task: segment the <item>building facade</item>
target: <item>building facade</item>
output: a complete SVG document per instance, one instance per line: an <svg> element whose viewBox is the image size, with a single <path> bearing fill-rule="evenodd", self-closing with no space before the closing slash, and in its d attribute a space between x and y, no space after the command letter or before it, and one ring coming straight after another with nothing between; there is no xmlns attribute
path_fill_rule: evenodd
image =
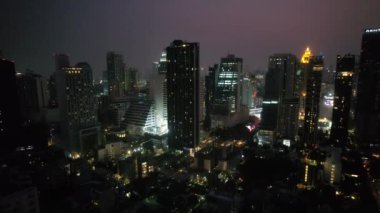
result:
<svg viewBox="0 0 380 213"><path fill-rule="evenodd" d="M261 129L267 132L272 131L272 135L278 138L285 138L294 140L297 133L298 120L294 114L298 114L298 104L295 84L296 80L297 60L296 56L289 54L275 54L269 58L269 67L265 82L265 92L263 102L263 109L261 117L262 120L261 125Z"/></svg>
<svg viewBox="0 0 380 213"><path fill-rule="evenodd" d="M380 144L380 67L380 29L366 29L362 37L362 44L360 62L360 69L358 77L357 99L355 121L356 119L356 135L358 144L366 145L371 144Z"/></svg>
<svg viewBox="0 0 380 213"><path fill-rule="evenodd" d="M44 79L41 75L35 74L32 71L28 70L25 74L17 73L16 78L17 83L18 103L19 101L21 115L23 120L41 121L43 118L43 112L42 114L43 109L49 107L49 99L50 99L48 90L48 83L47 79Z"/></svg>
<svg viewBox="0 0 380 213"><path fill-rule="evenodd" d="M92 83L92 70L89 64L83 62L78 64L74 67L63 67L56 72L57 80L58 99L59 101L61 126L63 139L63 145L68 151L86 152L100 144L100 127L97 118L97 105Z"/></svg>
<svg viewBox="0 0 380 213"><path fill-rule="evenodd" d="M242 71L243 62L242 58L238 58L231 54L226 57L221 59L218 74L216 81L215 95L214 106L213 108L214 114L220 114L225 115L238 112L240 108L240 97L241 99L240 79L242 75L243 69Z"/></svg>
<svg viewBox="0 0 380 213"><path fill-rule="evenodd" d="M307 47L302 56L298 67L296 76L297 76L295 84L296 88L297 93L298 92L297 96L299 97L299 126L303 126L304 122L305 112L305 107L306 93L307 85L308 69L310 58L312 57L312 53L311 48Z"/></svg>
<svg viewBox="0 0 380 213"><path fill-rule="evenodd" d="M222 57L219 66L213 68L217 69L210 74L210 78L207 79L208 83L207 88L212 96L209 103L210 107L209 108L211 123L211 128L227 127L231 127L248 119L249 114L248 97L244 96L249 89L249 82L245 81L243 74L243 59L236 57L232 54L230 54L223 58Z"/></svg>
<svg viewBox="0 0 380 213"><path fill-rule="evenodd" d="M216 75L218 71L218 66L217 64L213 65L215 66L209 67L209 72L207 76L205 76L205 113L204 126L203 126L205 130L210 130L211 126L211 116L213 105L215 98L216 77Z"/></svg>
<svg viewBox="0 0 380 213"><path fill-rule="evenodd" d="M356 67L356 60L357 58L353 55L347 55L343 56L337 56L337 67L335 75L335 82L334 103L332 117L332 125L331 130L330 139L332 143L338 146L343 146L347 144L348 140L348 128L350 112L351 101L353 81L353 77Z"/></svg>
<svg viewBox="0 0 380 213"><path fill-rule="evenodd" d="M176 149L193 149L199 142L199 72L199 44L186 42L179 40L175 40L166 48L167 58L167 90L168 120L169 136L168 134L169 147Z"/></svg>
<svg viewBox="0 0 380 213"><path fill-rule="evenodd" d="M304 135L303 140L308 146L317 144L318 126L319 112L319 108L322 78L322 73L324 69L324 56L311 56L307 68L307 82L306 86L305 107L305 115L303 129L304 127Z"/></svg>
<svg viewBox="0 0 380 213"><path fill-rule="evenodd" d="M1 74L0 81L0 99L1 97L0 106L0 138L2 149L1 147L0 153L5 154L15 150L17 146L17 132L19 125L19 119L18 117L19 113L18 109L17 91L16 80L15 65L13 62L0 58L0 70ZM12 144L10 140L14 140Z"/></svg>
<svg viewBox="0 0 380 213"><path fill-rule="evenodd" d="M123 60L123 56L114 52L108 52L107 55L107 69L108 83L109 89L108 89L110 97L117 97L124 96L125 93L129 85L127 83L126 85L125 76L126 66Z"/></svg>
<svg viewBox="0 0 380 213"><path fill-rule="evenodd" d="M161 53L160 62L153 62L153 73L151 77L150 86L150 90L149 94L151 99L154 101L155 119L156 123L155 126L155 134L160 135L167 134L168 130L168 125L167 102L167 90L166 67L166 52Z"/></svg>

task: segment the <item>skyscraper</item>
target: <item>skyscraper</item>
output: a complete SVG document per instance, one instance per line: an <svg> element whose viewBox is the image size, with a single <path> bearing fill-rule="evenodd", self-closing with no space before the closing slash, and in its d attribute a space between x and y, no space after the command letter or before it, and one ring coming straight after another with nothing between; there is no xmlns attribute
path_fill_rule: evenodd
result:
<svg viewBox="0 0 380 213"><path fill-rule="evenodd" d="M216 63L213 67L209 67L209 72L207 76L205 76L205 111L204 128L205 130L209 130L211 127L211 117L212 109L215 97L216 80L216 76L218 71L218 66Z"/></svg>
<svg viewBox="0 0 380 213"><path fill-rule="evenodd" d="M297 120L294 115L294 113L298 114L298 104L297 100L293 100L296 98L295 77L297 65L297 60L296 56L289 54L275 54L269 58L269 68L266 76L265 91L263 103L263 107L261 129L265 131L271 131L280 137L280 138L285 137L290 139L294 139L297 128Z"/></svg>
<svg viewBox="0 0 380 213"><path fill-rule="evenodd" d="M312 56L312 52L309 47L307 47L302 56L297 70L296 77L295 87L298 94L297 95L299 98L299 116L300 126L303 126L303 124L305 113L305 102L306 96L307 80L307 76L308 72L307 72L310 59Z"/></svg>
<svg viewBox="0 0 380 213"><path fill-rule="evenodd" d="M252 98L253 92L253 85L249 76L249 75L246 74L242 77L241 82L241 104L248 107L248 108L252 108L253 106L253 96Z"/></svg>
<svg viewBox="0 0 380 213"><path fill-rule="evenodd" d="M360 63L360 69L358 79L356 114L355 117L357 142L361 145L376 144L380 144L380 71L380 29L366 29L362 37L362 45Z"/></svg>
<svg viewBox="0 0 380 213"><path fill-rule="evenodd" d="M317 143L318 124L319 112L319 107L321 87L322 73L324 69L324 56L311 56L307 68L307 82L306 86L305 107L304 132L304 142L308 145L316 145Z"/></svg>
<svg viewBox="0 0 380 213"><path fill-rule="evenodd" d="M161 135L166 134L168 130L167 111L167 90L166 67L166 52L163 52L159 62L153 62L153 73L151 77L150 90L149 94L154 101L156 129L155 130L155 134Z"/></svg>
<svg viewBox="0 0 380 213"><path fill-rule="evenodd" d="M240 86L240 79L242 76L243 69L242 71L243 62L242 58L238 58L231 54L226 57L221 59L221 61L217 78L215 95L214 108L214 113L217 114L227 115L229 114L238 112L240 108L240 95L241 91Z"/></svg>
<svg viewBox="0 0 380 213"><path fill-rule="evenodd" d="M11 151L14 151L17 146L18 142L18 137L17 130L19 125L18 112L17 94L16 83L16 79L15 66L13 62L0 58L0 100L0 136L1 146L0 153L5 154Z"/></svg>
<svg viewBox="0 0 380 213"><path fill-rule="evenodd" d="M330 139L332 143L338 146L343 146L347 143L348 137L348 126L350 109L352 92L353 78L354 73L356 66L356 57L353 55L337 56L337 57L337 61L335 77L335 83L334 104L332 118L332 123Z"/></svg>
<svg viewBox="0 0 380 213"><path fill-rule="evenodd" d="M227 57L222 58L217 70L213 73L213 77L207 80L209 85L212 80L212 87L209 88L213 90L210 114L211 118L211 128L226 127L231 127L249 119L248 98L243 100L243 86L245 86L246 91L249 84L245 84L243 76L243 59L232 54L228 54Z"/></svg>
<svg viewBox="0 0 380 213"><path fill-rule="evenodd" d="M125 74L126 69L125 64L123 60L123 56L114 52L108 52L107 55L107 71L108 77L109 91L109 95L112 97L119 97L124 95L127 89L128 85L126 85L126 79L125 81L126 76Z"/></svg>
<svg viewBox="0 0 380 213"><path fill-rule="evenodd" d="M298 125L299 103L299 98L297 97L292 97L294 98L290 98L284 99L281 105L279 114L279 118L278 133L281 139L288 139L292 141L294 141L298 133Z"/></svg>
<svg viewBox="0 0 380 213"><path fill-rule="evenodd" d="M168 107L169 147L176 149L193 149L199 143L199 59L199 43L191 43L179 40L175 40L166 48L167 56L167 89L168 97L167 101Z"/></svg>
<svg viewBox="0 0 380 213"><path fill-rule="evenodd" d="M60 110L61 124L63 135L64 145L66 149L73 151L86 152L98 145L99 141L99 127L96 114L96 101L92 83L92 69L87 63L83 62L78 64L74 67L63 67L56 72L58 96Z"/></svg>

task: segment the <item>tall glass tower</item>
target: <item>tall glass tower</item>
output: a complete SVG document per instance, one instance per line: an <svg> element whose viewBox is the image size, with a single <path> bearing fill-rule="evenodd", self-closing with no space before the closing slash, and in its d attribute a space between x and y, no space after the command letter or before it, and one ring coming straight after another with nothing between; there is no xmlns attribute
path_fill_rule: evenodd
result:
<svg viewBox="0 0 380 213"><path fill-rule="evenodd" d="M231 113L239 112L240 102L240 79L242 75L242 66L243 62L242 58L238 58L231 54L226 57L221 59L221 61L217 78L215 98L214 105L214 114L220 114L227 115Z"/></svg>

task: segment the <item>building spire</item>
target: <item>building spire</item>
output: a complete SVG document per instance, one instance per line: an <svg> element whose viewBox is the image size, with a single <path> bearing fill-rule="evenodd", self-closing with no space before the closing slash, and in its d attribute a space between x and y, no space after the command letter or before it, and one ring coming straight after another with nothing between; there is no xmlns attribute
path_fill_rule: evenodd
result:
<svg viewBox="0 0 380 213"><path fill-rule="evenodd" d="M301 63L306 64L308 64L311 56L312 56L312 52L309 47L307 47L301 58Z"/></svg>

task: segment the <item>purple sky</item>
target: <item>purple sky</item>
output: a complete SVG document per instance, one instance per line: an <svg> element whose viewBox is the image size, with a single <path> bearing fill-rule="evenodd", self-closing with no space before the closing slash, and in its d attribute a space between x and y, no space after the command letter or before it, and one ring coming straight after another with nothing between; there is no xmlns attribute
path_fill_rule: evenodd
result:
<svg viewBox="0 0 380 213"><path fill-rule="evenodd" d="M380 27L380 0L232 0L34 0L3 0L0 5L0 49L5 57L14 60L19 71L29 68L46 76L51 74L54 68L52 54L62 52L70 54L72 64L86 60L92 67L97 77L106 67L105 55L107 51L114 50L122 53L128 65L137 67L144 75L151 72L152 62L159 59L161 51L174 39L181 39L200 43L201 66L206 68L218 61L229 52L243 58L245 67L250 71L258 69L266 70L268 56L274 53L293 53L299 56L308 44L315 53L323 53L326 57L326 65L335 65L335 55L348 53L359 54L362 30L368 27Z"/></svg>

